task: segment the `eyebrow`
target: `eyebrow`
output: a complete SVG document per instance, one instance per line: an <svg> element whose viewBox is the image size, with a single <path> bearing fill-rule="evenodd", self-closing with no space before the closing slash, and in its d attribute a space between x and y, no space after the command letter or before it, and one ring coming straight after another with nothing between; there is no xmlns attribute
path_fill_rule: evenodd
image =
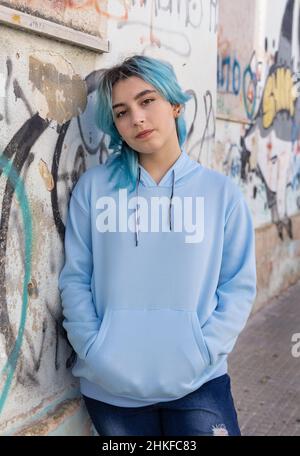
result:
<svg viewBox="0 0 300 456"><path fill-rule="evenodd" d="M134 100L136 100L145 95L151 93L157 93L156 90L153 90L147 89L140 92L134 96ZM121 106L125 106L125 103L117 103L112 106L112 109L114 109Z"/></svg>

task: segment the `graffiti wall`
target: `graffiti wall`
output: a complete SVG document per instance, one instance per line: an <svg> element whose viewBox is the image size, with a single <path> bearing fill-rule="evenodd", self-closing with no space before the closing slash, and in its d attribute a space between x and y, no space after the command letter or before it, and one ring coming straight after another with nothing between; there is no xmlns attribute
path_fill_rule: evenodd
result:
<svg viewBox="0 0 300 456"><path fill-rule="evenodd" d="M169 60L173 64L180 83L193 96L185 111L188 129L187 151L194 158L206 164L211 164L215 130L216 81L217 63L217 0L151 1L108 1L107 18L107 36L111 43L111 53L101 55L30 34L1 25L0 47L0 202L1 215L0 239L0 434L24 434L27 428L36 429L36 433L58 434L69 433L88 433L88 425L82 418L72 421L75 425L65 426L61 410L65 410L69 418L78 412L78 385L70 371L74 357L62 326L62 314L57 282L63 262L63 246L67 206L71 191L79 176L89 167L105 161L109 152L108 138L94 126L95 95L101 70L130 55L140 53ZM81 6L93 6L100 17L104 14L99 2L76 2L66 2L75 8L79 16ZM62 404L72 404L53 413ZM83 428L78 430L79 422Z"/></svg>
<svg viewBox="0 0 300 456"><path fill-rule="evenodd" d="M246 25L245 31L238 40L229 26L232 22L232 13L226 7L228 2L224 0L220 2L220 29L218 45L218 103L217 107L218 131L216 146L216 160L221 168L239 182L247 195L254 214L256 227L269 223L274 223L280 239L293 239L293 230L291 216L298 213L300 208L300 123L299 76L300 62L299 58L300 44L299 16L300 4L299 0L258 1L255 3L250 0L242 2L234 0L230 3L236 17L241 17L250 5L255 5L255 21L250 17L250 26Z"/></svg>
<svg viewBox="0 0 300 456"><path fill-rule="evenodd" d="M62 25L64 25L80 31L90 33L97 36L106 37L107 13L107 0L43 0L43 2L36 0L1 0L0 4L29 14L34 17L46 19ZM127 14L126 5L121 5L124 9L124 16Z"/></svg>
<svg viewBox="0 0 300 456"><path fill-rule="evenodd" d="M254 103L251 100L251 94L253 78L251 69L254 63L255 57L253 53L253 43L255 24L255 1L243 0L239 2L233 1L231 2L221 1L219 12L221 20L219 24L218 33L218 52L217 85L218 89L217 100L218 116L243 121L248 119L247 115L252 113ZM242 23L243 30L241 34L241 27L237 25L237 16L240 25ZM234 45L238 42L238 48Z"/></svg>

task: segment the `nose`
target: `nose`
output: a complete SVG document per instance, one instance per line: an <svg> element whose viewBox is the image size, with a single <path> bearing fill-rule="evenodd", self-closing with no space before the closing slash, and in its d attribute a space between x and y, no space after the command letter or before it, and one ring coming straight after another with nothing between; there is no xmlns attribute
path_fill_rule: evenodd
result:
<svg viewBox="0 0 300 456"><path fill-rule="evenodd" d="M144 122L144 120L142 119L138 120L136 120L134 121L134 125L137 125L145 123Z"/></svg>
<svg viewBox="0 0 300 456"><path fill-rule="evenodd" d="M143 111L139 109L134 109L136 110L132 111L132 117L133 125L136 126L144 123L145 120Z"/></svg>

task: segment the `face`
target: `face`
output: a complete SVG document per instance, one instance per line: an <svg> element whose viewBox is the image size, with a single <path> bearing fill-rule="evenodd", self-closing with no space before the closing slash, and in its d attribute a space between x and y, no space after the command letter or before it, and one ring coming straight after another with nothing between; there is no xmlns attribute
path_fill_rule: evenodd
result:
<svg viewBox="0 0 300 456"><path fill-rule="evenodd" d="M141 153L152 153L161 151L178 145L178 141L176 129L175 118L179 115L178 111L179 105L174 106L163 97L152 85L137 77L132 76L114 84L112 92L112 101L115 126L125 142L133 149ZM137 136L142 132L147 130L149 132L141 136Z"/></svg>

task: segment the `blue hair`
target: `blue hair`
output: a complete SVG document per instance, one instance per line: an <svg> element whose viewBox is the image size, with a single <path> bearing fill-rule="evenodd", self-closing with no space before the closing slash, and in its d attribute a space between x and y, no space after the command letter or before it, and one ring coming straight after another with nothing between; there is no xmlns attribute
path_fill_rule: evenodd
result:
<svg viewBox="0 0 300 456"><path fill-rule="evenodd" d="M112 151L104 164L111 170L110 180L118 174L114 187L116 190L127 187L131 192L135 189L138 167L138 153L123 141L114 123L112 105L112 87L117 81L133 76L139 77L156 88L165 99L174 105L179 104L184 105L192 97L181 90L175 74L172 65L165 61L142 55L135 55L125 59L122 63L104 70L101 75L97 91L96 114L96 125L106 134L110 137L109 147ZM182 110L180 116L175 119L179 145L182 146L186 138L186 125Z"/></svg>

